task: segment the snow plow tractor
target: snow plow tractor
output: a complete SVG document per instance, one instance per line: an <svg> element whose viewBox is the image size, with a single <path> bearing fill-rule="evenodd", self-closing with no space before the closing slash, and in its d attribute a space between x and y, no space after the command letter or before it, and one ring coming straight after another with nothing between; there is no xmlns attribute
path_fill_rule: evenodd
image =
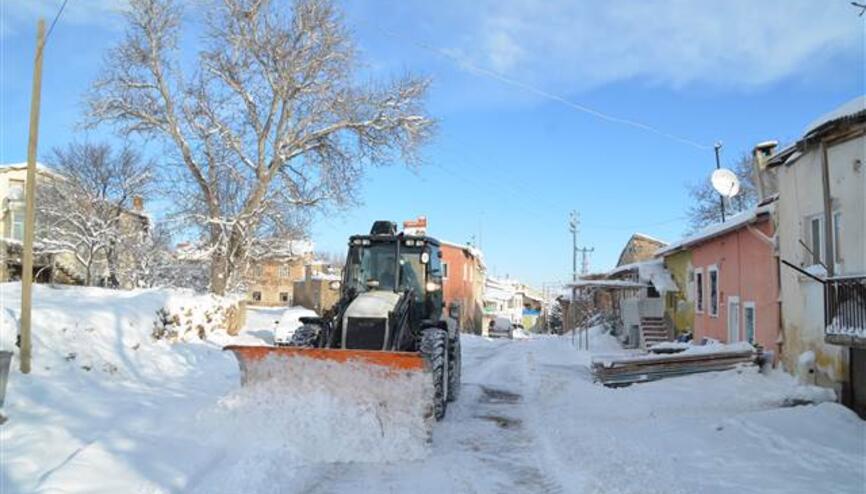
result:
<svg viewBox="0 0 866 494"><path fill-rule="evenodd" d="M460 387L461 361L460 333L456 320L443 312L441 246L435 238L398 233L394 222L376 221L369 235L350 236L348 254L340 283L340 300L320 317L301 317L302 326L296 330L288 346L228 346L238 359L243 383L247 384L282 375L291 375L294 380L313 381L316 387L327 392L330 386L337 386L335 374L344 374L345 368L357 369L362 379L355 378L356 388L377 387L374 377L425 387L412 396L425 396L427 416L440 420L444 417L448 401L456 400ZM328 363L326 367L306 365L315 361Z"/></svg>

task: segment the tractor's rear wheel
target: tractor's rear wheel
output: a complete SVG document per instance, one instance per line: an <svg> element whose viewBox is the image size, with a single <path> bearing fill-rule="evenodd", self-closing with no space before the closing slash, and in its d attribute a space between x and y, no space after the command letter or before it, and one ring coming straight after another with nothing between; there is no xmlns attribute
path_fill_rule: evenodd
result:
<svg viewBox="0 0 866 494"><path fill-rule="evenodd" d="M320 328L318 325L310 324L305 324L295 330L290 341L290 346L301 347L316 347L319 335Z"/></svg>
<svg viewBox="0 0 866 494"><path fill-rule="evenodd" d="M428 328L421 333L420 352L427 362L432 375L434 387L433 406L433 414L437 421L444 418L447 404L449 382L448 371L449 367L448 350L448 332L438 328Z"/></svg>
<svg viewBox="0 0 866 494"><path fill-rule="evenodd" d="M456 401L459 395L461 384L461 371L462 361L459 329L454 337L450 339L449 349L448 390L447 400L450 402Z"/></svg>

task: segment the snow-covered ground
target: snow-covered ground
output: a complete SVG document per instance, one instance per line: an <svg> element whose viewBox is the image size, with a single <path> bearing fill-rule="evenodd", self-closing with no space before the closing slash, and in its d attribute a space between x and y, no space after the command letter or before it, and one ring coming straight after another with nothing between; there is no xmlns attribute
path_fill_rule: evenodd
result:
<svg viewBox="0 0 866 494"><path fill-rule="evenodd" d="M785 405L826 396L781 373L760 374L753 368L683 377L612 390L593 383L588 368L592 355L621 352L614 339L595 333L592 353L575 351L568 338L544 337L510 340L464 336L464 381L461 398L450 406L445 420L435 426L431 445L416 431L402 429L404 417L396 411L339 400L309 385L304 394L291 394L280 388L239 388L237 366L232 356L219 350L225 342L268 343L272 326L284 316L276 309L251 309L245 330L236 338L214 331L206 341L155 342L150 337L155 310L182 295L162 290L118 292L96 289L38 287L34 297L34 372L26 377L13 370L4 411L11 420L0 427L0 492L371 492L664 492L861 492L866 482L866 423L834 402L791 407ZM17 317L18 285L0 284L1 346L9 349ZM359 387L356 376L340 376L343 393ZM400 388L378 389L378 400L398 399Z"/></svg>

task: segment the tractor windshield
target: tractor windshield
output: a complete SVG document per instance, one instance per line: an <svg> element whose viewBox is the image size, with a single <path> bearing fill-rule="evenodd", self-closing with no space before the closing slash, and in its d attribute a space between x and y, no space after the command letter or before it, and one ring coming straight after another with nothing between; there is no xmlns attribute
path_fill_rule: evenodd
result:
<svg viewBox="0 0 866 494"><path fill-rule="evenodd" d="M361 292L372 290L394 290L397 277L396 246L394 242L377 242L370 245L355 245L351 247L347 269L347 282L349 287ZM400 252L401 261L400 265L400 290L413 289L417 297L423 293L424 279L424 266L420 262L420 249L404 248Z"/></svg>

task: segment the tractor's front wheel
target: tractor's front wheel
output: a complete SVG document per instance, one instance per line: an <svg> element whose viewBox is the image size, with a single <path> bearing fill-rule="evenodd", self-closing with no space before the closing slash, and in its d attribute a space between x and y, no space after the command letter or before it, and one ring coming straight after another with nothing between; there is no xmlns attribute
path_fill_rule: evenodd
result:
<svg viewBox="0 0 866 494"><path fill-rule="evenodd" d="M425 359L431 372L434 386L433 407L433 414L437 421L444 418L447 404L449 382L448 335L447 331L437 328L427 328L422 333L419 352Z"/></svg>
<svg viewBox="0 0 866 494"><path fill-rule="evenodd" d="M450 402L456 401L459 395L461 384L461 371L462 361L459 329L453 338L450 339L449 349L448 392L447 400Z"/></svg>

